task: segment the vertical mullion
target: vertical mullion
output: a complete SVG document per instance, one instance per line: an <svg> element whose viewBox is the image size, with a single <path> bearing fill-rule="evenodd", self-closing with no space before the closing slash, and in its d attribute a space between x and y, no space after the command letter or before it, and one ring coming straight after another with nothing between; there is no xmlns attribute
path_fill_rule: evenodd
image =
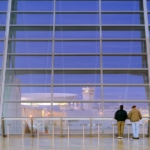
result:
<svg viewBox="0 0 150 150"><path fill-rule="evenodd" d="M53 114L53 97L54 89L53 91L54 77L54 51L55 37L55 22L56 8L56 0L54 0L54 4L53 17L53 33L52 37L53 35L52 40L52 64L51 79L51 106L50 104L51 108L51 112L50 110L51 114L50 112L51 116L52 117L53 117L52 112Z"/></svg>
<svg viewBox="0 0 150 150"><path fill-rule="evenodd" d="M103 105L103 71L102 56L102 13L101 0L99 0L99 14L100 28L100 67L101 73L100 71L101 75L100 77L101 79L101 86L100 90L101 96L100 95L101 101L102 115L103 117L103 108L104 110Z"/></svg>
<svg viewBox="0 0 150 150"><path fill-rule="evenodd" d="M150 86L150 52L149 37L149 32L148 19L148 15L147 4L147 0L143 0L143 4L144 14L144 24L145 32L146 46L147 60L148 72L149 86L148 96L148 100L150 100L150 94L149 96ZM150 103L148 103L149 109L149 116L150 114Z"/></svg>
<svg viewBox="0 0 150 150"><path fill-rule="evenodd" d="M5 76L6 68L7 56L8 42L9 38L10 22L11 10L12 0L8 0L7 16L6 25L5 31L4 46L3 62L2 65L3 63L2 68L3 66L2 70L2 74L1 81L2 81L1 88L1 99L0 104L1 102L0 109L0 127L1 125L2 114L3 108L3 102L4 92Z"/></svg>

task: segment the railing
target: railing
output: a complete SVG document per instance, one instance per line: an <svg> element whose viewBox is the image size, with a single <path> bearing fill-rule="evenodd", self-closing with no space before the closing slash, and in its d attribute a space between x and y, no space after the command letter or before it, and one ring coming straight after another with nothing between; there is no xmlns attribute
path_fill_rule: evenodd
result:
<svg viewBox="0 0 150 150"><path fill-rule="evenodd" d="M48 121L53 122L48 124L49 125L47 126L52 128L52 132L51 133L53 139L55 136L54 129L55 131L55 121L59 121L60 123L60 130L59 134L62 138L63 136L63 131L62 122L66 121L65 127L66 125L67 136L69 140L70 136L70 127L72 127L76 124L72 123L69 122L71 121L79 121L78 128L79 126L78 130L81 130L83 138L85 138L85 127L88 127L89 135L89 136L93 136L92 131L93 127L94 128L98 129L97 134L98 139L102 133L100 133L100 128L103 124L103 121L111 121L112 129L112 135L114 139L115 131L115 127L117 122L113 119L115 118L93 118L95 117L89 118L80 118L76 117L66 118L36 118L32 117L28 118L3 118L2 121L2 135L5 136L5 126L7 125L7 132L8 138L10 133L9 130L10 126L11 128L11 123L5 125L5 121L22 121L23 123L21 124L22 128L22 138L24 138L24 134L25 126L24 121L26 121L30 122L30 129L32 138L36 134L38 139L40 134L39 130L41 126L41 123L35 123L33 122L44 121ZM148 118L143 118L140 124L143 128L142 129L143 139L145 136L145 127L147 124L149 128L150 127L149 122L150 124L150 119ZM130 130L129 132L130 126L131 124L129 120L127 120L126 124L128 128L128 137L129 139ZM36 128L36 132L35 134L34 131ZM84 123L86 122L84 121L90 121L88 122ZM147 131L150 132L150 129ZM82 121L82 123L79 122ZM149 136L149 133L148 134Z"/></svg>

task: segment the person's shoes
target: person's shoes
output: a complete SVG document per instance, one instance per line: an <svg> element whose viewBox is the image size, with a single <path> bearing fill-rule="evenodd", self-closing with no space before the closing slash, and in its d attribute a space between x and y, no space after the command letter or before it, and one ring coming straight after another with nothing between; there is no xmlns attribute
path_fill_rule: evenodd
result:
<svg viewBox="0 0 150 150"><path fill-rule="evenodd" d="M134 136L133 139L136 139Z"/></svg>
<svg viewBox="0 0 150 150"><path fill-rule="evenodd" d="M123 137L119 137L122 139L123 139Z"/></svg>
<svg viewBox="0 0 150 150"><path fill-rule="evenodd" d="M134 138L137 139L139 139L139 137Z"/></svg>
<svg viewBox="0 0 150 150"><path fill-rule="evenodd" d="M122 138L118 136L117 139L118 139Z"/></svg>

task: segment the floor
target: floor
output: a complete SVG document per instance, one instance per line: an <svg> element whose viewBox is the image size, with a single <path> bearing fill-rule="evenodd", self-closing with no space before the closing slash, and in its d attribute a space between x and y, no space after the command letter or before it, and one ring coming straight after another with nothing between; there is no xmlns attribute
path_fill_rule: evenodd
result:
<svg viewBox="0 0 150 150"><path fill-rule="evenodd" d="M27 137L26 136L24 140L22 140L21 136L11 136L8 138L4 138L0 137L0 150L150 150L150 138L144 138L143 140L142 136L139 140L134 140L131 138L125 138L122 140L117 140L115 137L114 139L111 137L100 137L99 140L95 137L91 138L87 137L85 137L84 141L82 137L71 137L68 141L68 138L60 138L58 137L53 140L52 138L46 137L40 137L39 139L35 138Z"/></svg>

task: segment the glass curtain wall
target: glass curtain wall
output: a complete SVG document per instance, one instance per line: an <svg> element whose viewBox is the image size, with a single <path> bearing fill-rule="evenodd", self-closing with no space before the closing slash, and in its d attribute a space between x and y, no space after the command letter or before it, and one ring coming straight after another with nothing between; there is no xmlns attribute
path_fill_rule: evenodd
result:
<svg viewBox="0 0 150 150"><path fill-rule="evenodd" d="M141 110L144 117L149 117L149 81L150 77L149 62L149 35L150 13L150 0L0 0L0 70L1 78L0 82L1 94L1 103L2 113L1 117L7 118L28 118L32 117L37 118L62 117L114 117L114 113L118 109L120 104L124 104L126 110L129 111L134 103ZM15 127L15 131L19 130L16 122ZM9 38L7 41L5 38L5 33Z"/></svg>

